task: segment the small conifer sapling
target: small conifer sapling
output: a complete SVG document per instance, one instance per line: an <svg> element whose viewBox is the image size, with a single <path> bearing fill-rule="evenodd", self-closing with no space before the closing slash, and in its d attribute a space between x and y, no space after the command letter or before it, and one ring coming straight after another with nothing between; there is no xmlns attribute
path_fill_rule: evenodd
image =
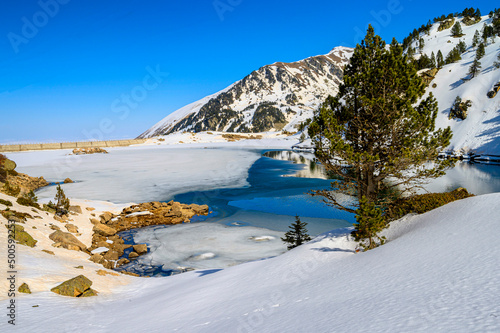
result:
<svg viewBox="0 0 500 333"><path fill-rule="evenodd" d="M311 240L311 237L307 233L306 227L307 223L301 221L297 214L295 217L296 221L289 226L290 230L285 233L284 237L280 239L287 244L288 251L307 242Z"/></svg>

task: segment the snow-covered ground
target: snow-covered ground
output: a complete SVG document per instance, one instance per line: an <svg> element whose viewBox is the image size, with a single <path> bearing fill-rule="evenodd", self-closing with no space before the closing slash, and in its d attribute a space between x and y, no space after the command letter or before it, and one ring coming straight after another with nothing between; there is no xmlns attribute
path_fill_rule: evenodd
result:
<svg viewBox="0 0 500 333"><path fill-rule="evenodd" d="M349 230L339 230L321 235L309 243L275 258L252 262L220 270L201 270L164 278L130 278L130 283L112 288L113 292L86 299L65 298L47 291L38 291L30 295L17 295L18 314L16 327L8 327L5 317L0 323L0 331L37 332L333 332L406 332L410 331L431 332L498 332L500 328L500 309L498 301L500 278L498 263L500 252L497 240L500 229L500 194L490 194L458 201L422 215L407 217L393 223L386 233L389 240L386 245L365 253L354 253L356 244L348 235ZM29 258L32 249L19 252L23 263L19 276L36 269L40 274L51 269L49 263ZM7 301L1 300L0 307L6 309ZM57 285L54 280L47 285Z"/></svg>
<svg viewBox="0 0 500 333"><path fill-rule="evenodd" d="M422 34L425 44L422 52L430 56L433 51L436 56L439 49L445 57L462 39L468 46L466 53L462 54L462 60L444 66L437 74L435 78L431 83L424 98L431 92L438 100L439 112L436 122L437 126L442 128L450 126L453 132L453 136L449 149L458 152L468 152L473 151L478 154L493 154L500 155L500 94L491 99L487 97L488 91L492 90L494 84L500 81L500 70L494 68L493 64L500 51L500 37L495 37L495 43L491 43L491 38L488 39L488 44L485 49L485 56L480 60L482 68L480 74L470 80L461 80L468 77L467 73L475 57L477 47L471 47L474 34L477 29L481 34L484 23L491 24L491 19L485 16L480 22L471 26L461 25L464 36L459 38L451 37L451 28L438 32L439 23L433 24L429 35ZM468 111L468 115L465 120L453 119L448 118L450 109L457 95L461 97L463 101L472 100L472 105ZM461 22L462 17L455 20ZM431 86L437 84L436 89ZM417 46L415 41L413 47Z"/></svg>

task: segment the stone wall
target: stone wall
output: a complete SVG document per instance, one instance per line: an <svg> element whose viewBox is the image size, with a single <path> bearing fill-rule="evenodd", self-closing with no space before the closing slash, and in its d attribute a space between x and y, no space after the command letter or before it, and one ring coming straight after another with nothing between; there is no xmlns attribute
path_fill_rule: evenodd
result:
<svg viewBox="0 0 500 333"><path fill-rule="evenodd" d="M101 141L79 142L46 143L28 144L22 144L0 145L0 152L13 152L35 150L44 150L67 149L81 148L94 147L120 147L127 146L144 143L147 139L132 139L130 140L123 140Z"/></svg>

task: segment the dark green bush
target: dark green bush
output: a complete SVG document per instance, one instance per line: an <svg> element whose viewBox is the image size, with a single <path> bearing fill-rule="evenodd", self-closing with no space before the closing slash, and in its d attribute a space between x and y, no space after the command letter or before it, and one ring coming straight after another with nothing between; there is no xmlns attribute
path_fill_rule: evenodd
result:
<svg viewBox="0 0 500 333"><path fill-rule="evenodd" d="M2 204L9 207L10 206L12 206L12 202L8 201L9 200L0 199L0 204Z"/></svg>
<svg viewBox="0 0 500 333"><path fill-rule="evenodd" d="M413 213L421 214L439 207L454 201L473 196L464 188L459 188L453 191L442 193L430 193L403 198L401 198L393 202L386 210L385 215L388 221L393 220L403 217L405 214Z"/></svg>
<svg viewBox="0 0 500 333"><path fill-rule="evenodd" d="M38 199L32 190L30 192L25 194L21 197L17 199L17 203L18 203L21 205L27 206L31 206L36 208L41 209L40 205L38 203Z"/></svg>

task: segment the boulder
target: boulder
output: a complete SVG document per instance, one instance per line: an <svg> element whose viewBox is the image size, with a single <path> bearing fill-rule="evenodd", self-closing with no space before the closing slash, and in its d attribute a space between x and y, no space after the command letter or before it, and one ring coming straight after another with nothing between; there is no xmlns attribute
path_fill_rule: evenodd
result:
<svg viewBox="0 0 500 333"><path fill-rule="evenodd" d="M136 253L140 255L146 253L147 253L148 247L147 249L147 244L135 244L137 245L133 245L133 248Z"/></svg>
<svg viewBox="0 0 500 333"><path fill-rule="evenodd" d="M93 254L89 259L89 260L98 264L102 264L105 261L102 255L100 254Z"/></svg>
<svg viewBox="0 0 500 333"><path fill-rule="evenodd" d="M131 259L137 258L139 255L139 254L133 251L129 253L128 258Z"/></svg>
<svg viewBox="0 0 500 333"><path fill-rule="evenodd" d="M130 261L126 258L122 258L117 261L117 265L120 266L130 263Z"/></svg>
<svg viewBox="0 0 500 333"><path fill-rule="evenodd" d="M73 205L69 206L69 211L80 214L82 214L82 210L80 206L76 205Z"/></svg>
<svg viewBox="0 0 500 333"><path fill-rule="evenodd" d="M100 222L100 221L94 218L91 218L89 219L92 224L99 224Z"/></svg>
<svg viewBox="0 0 500 333"><path fill-rule="evenodd" d="M117 251L111 250L109 251L108 251L104 254L103 258L107 260L118 260L120 256L120 255Z"/></svg>
<svg viewBox="0 0 500 333"><path fill-rule="evenodd" d="M60 246L67 249L74 250L80 250L85 251L87 248L84 244L77 239L74 235L68 232L56 231L55 232L49 235L49 238L56 243L60 243Z"/></svg>
<svg viewBox="0 0 500 333"><path fill-rule="evenodd" d="M109 212L104 212L104 213L100 215L101 223L105 223L109 221L113 218L113 214Z"/></svg>
<svg viewBox="0 0 500 333"><path fill-rule="evenodd" d="M23 283L18 289L18 290L20 293L24 293L31 294L31 292L29 286L25 283Z"/></svg>
<svg viewBox="0 0 500 333"><path fill-rule="evenodd" d="M93 229L94 232L103 236L111 236L116 234L117 230L111 227L105 225L101 223L97 224L96 223Z"/></svg>
<svg viewBox="0 0 500 333"><path fill-rule="evenodd" d="M103 267L108 269L112 269L116 266L115 265L113 261L107 261L105 260L102 265L103 265Z"/></svg>
<svg viewBox="0 0 500 333"><path fill-rule="evenodd" d="M65 225L66 229L71 233L78 233L78 228L74 225L69 223Z"/></svg>
<svg viewBox="0 0 500 333"><path fill-rule="evenodd" d="M89 211L93 211L96 209L92 207L86 207L86 210Z"/></svg>
<svg viewBox="0 0 500 333"><path fill-rule="evenodd" d="M66 178L64 181L65 184L69 183L73 183L73 182L70 178Z"/></svg>
<svg viewBox="0 0 500 333"><path fill-rule="evenodd" d="M49 250L43 249L42 251L51 255L55 255L55 253L54 252Z"/></svg>
<svg viewBox="0 0 500 333"><path fill-rule="evenodd" d="M57 286L51 289L52 292L65 296L77 297L96 296L97 292L91 289L92 281L83 275L78 276L64 282Z"/></svg>

